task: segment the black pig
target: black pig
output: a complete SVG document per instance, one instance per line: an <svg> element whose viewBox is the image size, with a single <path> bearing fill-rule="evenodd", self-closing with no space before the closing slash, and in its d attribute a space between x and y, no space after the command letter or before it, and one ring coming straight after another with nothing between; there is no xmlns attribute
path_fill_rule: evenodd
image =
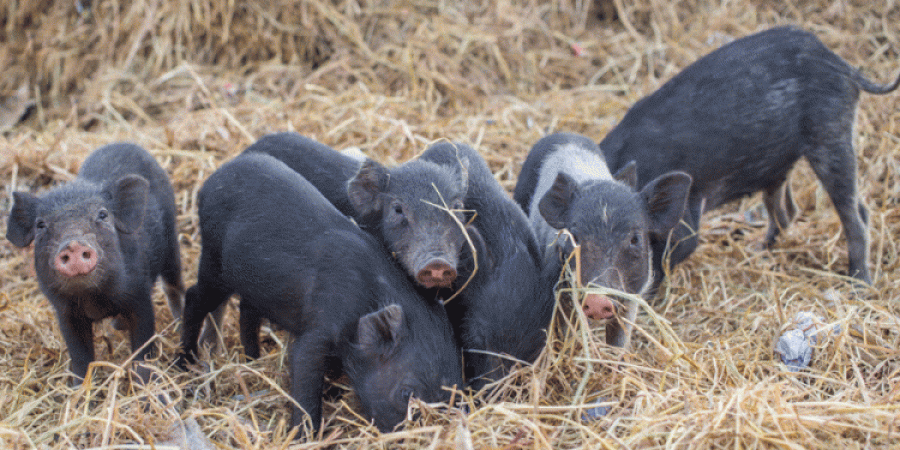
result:
<svg viewBox="0 0 900 450"><path fill-rule="evenodd" d="M325 372L346 372L367 416L382 430L389 430L404 419L411 395L427 402L442 401L450 396L443 388L462 384L459 355L445 311L439 303L423 301L382 245L337 210L307 180L281 162L268 155L244 154L225 164L210 176L199 192L199 216L202 245L197 284L188 289L185 303L182 363L193 360L202 318L225 302L233 294L239 294L241 340L248 357L259 357L259 327L264 317L293 335L289 347L291 394L303 409L293 409L292 424L297 426L308 413L314 427L319 426Z"/></svg>
<svg viewBox="0 0 900 450"><path fill-rule="evenodd" d="M266 153L282 161L309 181L332 203L343 213L355 219L361 228L375 235L398 259L411 277L424 288L449 288L457 278L465 238L462 230L451 215L436 206L446 206L452 210L462 209L467 185L464 171L448 169L426 161L415 159L393 168L387 168L370 159L359 161L318 142L295 133L285 132L265 136L246 149L243 153Z"/></svg>
<svg viewBox="0 0 900 450"><path fill-rule="evenodd" d="M525 161L514 194L516 201L528 210L539 244L550 247L545 262L560 268L573 250L573 243L565 237L556 238L560 229L567 229L581 248L581 284L610 288L632 294L643 294L652 283L650 238L656 237L664 238L678 222L683 213L692 178L683 172L673 172L659 176L636 193L634 165L627 166L613 177L607 168L604 157L596 143L586 137L574 134L558 133L543 138L535 144ZM637 304L627 301L626 321L620 321L615 302L606 295L591 293L584 297L583 307L586 314L595 320L607 320L606 339L609 344L621 347L628 347Z"/></svg>
<svg viewBox="0 0 900 450"><path fill-rule="evenodd" d="M673 231L668 258L671 267L687 258L697 247L696 233L702 213L761 190L770 221L765 243L768 248L792 220L795 210L787 178L795 161L804 156L833 201L848 240L849 274L864 283L872 282L867 268L867 211L858 198L853 133L856 106L860 90L881 95L897 89L900 77L889 85L874 84L823 45L813 34L793 27L778 27L739 39L716 50L693 63L652 94L636 103L600 144L610 167L615 170L634 160L638 161L637 178L641 186L667 171L678 170L691 174L694 180L683 223ZM653 239L655 270L661 280L666 239Z"/></svg>
<svg viewBox="0 0 900 450"><path fill-rule="evenodd" d="M151 299L152 288L158 276L162 276L173 315L180 318L183 287L180 271L180 257L175 226L175 207L173 190L166 174L150 154L135 144L117 143L98 148L85 160L75 181L55 188L39 197L23 192L14 192L14 202L8 221L7 237L15 246L24 247L35 241L35 268L40 288L55 308L60 328L71 357L70 370L80 379L84 379L90 362L94 360L93 323L107 317L118 316L121 325L129 331L132 350L138 352L136 359L141 360L153 349L147 343L155 333L154 314Z"/></svg>
<svg viewBox="0 0 900 450"><path fill-rule="evenodd" d="M476 214L472 225L479 230L482 241L475 241L479 264L478 269L469 285L455 298L445 304L463 348L467 382L475 389L479 389L489 382L504 377L516 361L534 362L546 343L546 334L554 304L552 288L559 274L542 273L542 255L527 217L497 182L483 158L472 148L464 144L443 142L432 145L419 158L444 165L465 168L468 172L468 186L465 207Z"/></svg>

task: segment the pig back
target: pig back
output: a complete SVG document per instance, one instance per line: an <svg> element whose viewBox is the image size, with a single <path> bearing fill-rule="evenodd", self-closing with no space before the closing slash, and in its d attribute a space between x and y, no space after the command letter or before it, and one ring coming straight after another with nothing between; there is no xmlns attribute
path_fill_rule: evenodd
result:
<svg viewBox="0 0 900 450"><path fill-rule="evenodd" d="M780 27L737 40L714 51L694 62L653 93L636 103L600 144L613 173L633 159L637 162L639 187L668 171L682 170L694 178L693 192L711 192L716 204L739 198L780 181L808 144L802 139L816 125L813 111L821 107L823 83L828 84L836 77L843 80L844 87L828 86L827 91L853 89L848 78L846 64L834 55L812 34L792 27ZM858 95L848 91L845 95Z"/></svg>
<svg viewBox="0 0 900 450"><path fill-rule="evenodd" d="M356 212L347 196L347 183L353 177L360 166L360 162L335 150L329 146L297 133L283 132L266 135L244 150L244 154L255 153L268 154L283 162L310 182L330 202L341 212L351 218Z"/></svg>

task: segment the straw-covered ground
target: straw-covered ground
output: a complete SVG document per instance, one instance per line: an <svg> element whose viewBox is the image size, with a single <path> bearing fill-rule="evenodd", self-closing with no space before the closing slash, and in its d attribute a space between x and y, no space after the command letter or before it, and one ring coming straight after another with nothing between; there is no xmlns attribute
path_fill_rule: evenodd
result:
<svg viewBox="0 0 900 450"><path fill-rule="evenodd" d="M700 56L736 37L788 22L815 32L830 48L873 79L886 83L900 72L900 4L892 0L818 0L794 2L703 0L628 2L620 0L391 1L341 0L272 1L194 0L85 1L39 0L0 4L0 95L5 99L0 113L0 208L4 234L12 190L41 191L73 177L85 155L102 144L129 139L149 149L168 172L176 188L180 239L187 284L194 282L200 249L194 193L217 166L266 133L293 129L337 148L355 147L388 165L405 161L441 138L469 142L485 156L500 182L510 190L530 146L549 131L574 131L600 140L632 105ZM315 441L291 440L282 331L265 333L265 357L247 364L240 354L234 309L225 322L225 351L208 358L208 374L184 374L171 367L179 336L159 288L155 294L161 357L154 364L161 376L146 388L131 384L121 367L129 355L127 338L106 323L99 327L93 377L79 389L68 388L68 355L50 306L38 289L28 253L3 241L0 252L0 448L147 448L175 442L181 422L220 448L821 448L897 448L900 443L900 135L899 93L861 96L856 139L860 193L870 211L872 287L856 288L846 281L846 244L835 209L803 161L790 177L800 214L772 251L756 250L764 236L764 212L759 195L705 215L699 250L674 271L662 297L641 310L631 352L606 347L600 331L589 329L580 318L557 328L540 360L502 381L490 399L462 397L468 408L452 409L414 403L414 417L392 433L382 434L357 415L352 393L325 405L325 423ZM840 331L821 334L808 370L790 373L773 352L776 341L801 311L812 312ZM607 415L584 421L584 410L599 401L611 407ZM159 395L172 397L171 407L157 402Z"/></svg>

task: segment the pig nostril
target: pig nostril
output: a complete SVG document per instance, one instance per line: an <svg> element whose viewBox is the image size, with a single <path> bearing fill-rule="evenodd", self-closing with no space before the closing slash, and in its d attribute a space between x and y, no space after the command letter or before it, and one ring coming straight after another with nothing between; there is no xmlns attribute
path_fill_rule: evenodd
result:
<svg viewBox="0 0 900 450"><path fill-rule="evenodd" d="M63 264L65 264L69 262L69 256L67 255L62 255L60 259Z"/></svg>
<svg viewBox="0 0 900 450"><path fill-rule="evenodd" d="M90 259L92 256L93 255L89 252L86 251L82 253L83 260L84 259Z"/></svg>

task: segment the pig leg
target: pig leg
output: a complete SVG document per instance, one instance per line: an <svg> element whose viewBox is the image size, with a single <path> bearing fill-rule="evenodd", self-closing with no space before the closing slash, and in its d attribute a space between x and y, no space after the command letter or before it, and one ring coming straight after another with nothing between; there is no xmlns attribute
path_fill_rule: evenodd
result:
<svg viewBox="0 0 900 450"><path fill-rule="evenodd" d="M764 244L764 248L768 249L772 247L781 231L786 230L794 216L796 211L796 207L793 201L788 180L787 179L776 187L765 190L763 197L769 220L768 229Z"/></svg>
<svg viewBox="0 0 900 450"><path fill-rule="evenodd" d="M164 290L167 297L169 307L174 319L180 320L182 316L185 290L181 274L181 269L180 256L178 248L177 238L173 237L169 239L167 253L161 274L164 282Z"/></svg>
<svg viewBox="0 0 900 450"><path fill-rule="evenodd" d="M647 292L648 296L655 296L661 283L665 277L664 261L668 256L668 266L670 270L677 264L681 262L694 252L698 244L697 236L703 201L690 198L681 222L674 228L668 238L664 236L651 236L651 243L653 263L653 281Z"/></svg>
<svg viewBox="0 0 900 450"><path fill-rule="evenodd" d="M206 318L200 335L199 342L201 346L207 346L211 352L218 348L221 335L220 332L221 331L225 313L227 312L228 302L226 301L220 305L211 313Z"/></svg>
<svg viewBox="0 0 900 450"><path fill-rule="evenodd" d="M290 391L293 398L301 407L292 407L291 427L302 424L306 415L308 415L313 429L317 429L321 421L321 409L327 358L327 346L313 336L316 333L307 333L301 336L292 336L288 349L291 381Z"/></svg>
<svg viewBox="0 0 900 450"><path fill-rule="evenodd" d="M626 301L625 322L619 319L620 315L617 313L615 317L606 324L606 341L608 345L622 348L628 351L629 347L633 328L633 324L636 318L638 306L636 302Z"/></svg>
<svg viewBox="0 0 900 450"><path fill-rule="evenodd" d="M139 298L135 303L133 310L125 316L130 334L131 347L132 351L135 355L134 360L137 364L137 371L138 377L143 383L149 380L150 371L139 363L155 353L155 344L150 342L155 333L155 319L151 295L148 287L146 291L138 294Z"/></svg>
<svg viewBox="0 0 900 450"><path fill-rule="evenodd" d="M171 284L166 280L164 287L164 291L166 295L170 311L175 320L180 320L183 312L183 301L184 289L183 285Z"/></svg>
<svg viewBox="0 0 900 450"><path fill-rule="evenodd" d="M232 292L210 286L206 283L200 284L201 278L196 285L186 291L182 335L182 353L179 364L183 366L183 362L193 362L198 348L198 340L203 322L209 313L225 305Z"/></svg>
<svg viewBox="0 0 900 450"><path fill-rule="evenodd" d="M820 146L814 151L808 153L807 157L813 170L832 200L843 226L848 245L849 275L866 284L872 284L867 267L868 246L867 213L863 205L859 202L856 185L856 162L849 133L839 144L839 148Z"/></svg>
<svg viewBox="0 0 900 450"><path fill-rule="evenodd" d="M69 312L63 315L59 315L58 319L60 330L69 352L70 358L70 370L77 378L74 384L80 384L86 375L89 363L94 360L95 354L94 354L92 321L86 317L74 313L70 310Z"/></svg>
<svg viewBox="0 0 900 450"><path fill-rule="evenodd" d="M786 216L789 223L796 217L797 207L793 197L790 185L789 179L786 179L784 186L783 193L783 204L785 207Z"/></svg>
<svg viewBox="0 0 900 450"><path fill-rule="evenodd" d="M262 317L258 310L251 305L249 301L245 301L242 297L240 304L240 330L241 342L244 348L244 352L250 359L258 359L260 355L259 335Z"/></svg>

